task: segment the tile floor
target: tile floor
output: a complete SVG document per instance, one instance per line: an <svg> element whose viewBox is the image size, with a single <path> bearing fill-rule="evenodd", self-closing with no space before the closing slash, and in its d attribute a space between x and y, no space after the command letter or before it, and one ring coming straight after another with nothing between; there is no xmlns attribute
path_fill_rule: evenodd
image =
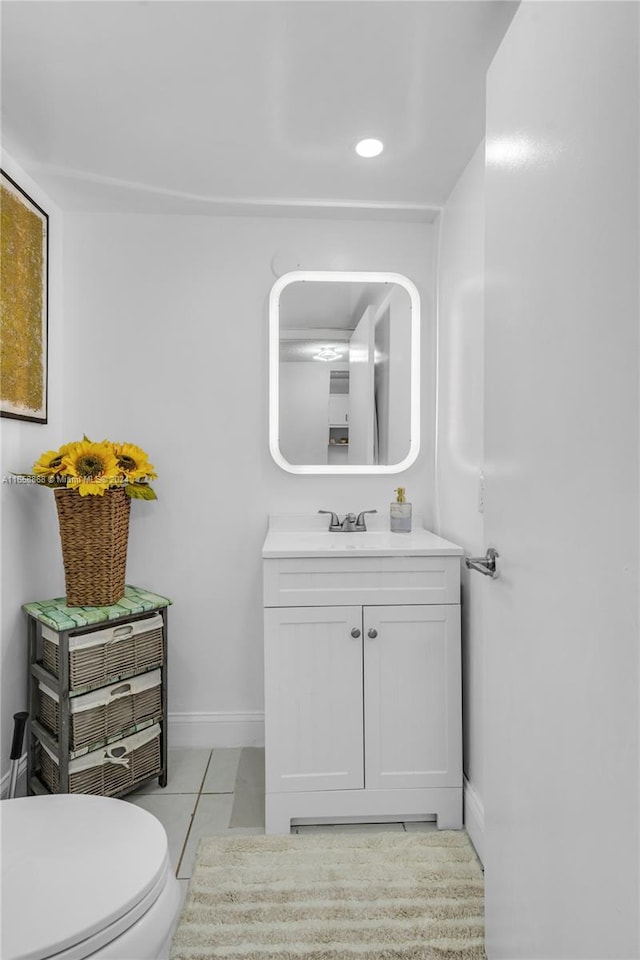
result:
<svg viewBox="0 0 640 960"><path fill-rule="evenodd" d="M257 748L229 748L225 749L185 749L169 751L169 770L167 787L161 789L155 781L128 795L125 799L150 811L162 822L167 832L171 860L185 893L190 878L198 842L202 837L220 834L264 834L264 751ZM322 830L339 831L388 830L408 831L436 829L435 822L422 822L294 826L292 830L299 833Z"/></svg>

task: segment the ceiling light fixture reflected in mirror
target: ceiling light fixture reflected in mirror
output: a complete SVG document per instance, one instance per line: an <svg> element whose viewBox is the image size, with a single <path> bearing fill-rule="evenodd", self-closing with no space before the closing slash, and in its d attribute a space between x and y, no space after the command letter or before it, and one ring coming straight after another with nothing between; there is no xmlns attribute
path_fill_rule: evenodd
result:
<svg viewBox="0 0 640 960"><path fill-rule="evenodd" d="M339 360L342 356L342 354L329 346L325 346L318 353L314 355L314 360L331 361Z"/></svg>

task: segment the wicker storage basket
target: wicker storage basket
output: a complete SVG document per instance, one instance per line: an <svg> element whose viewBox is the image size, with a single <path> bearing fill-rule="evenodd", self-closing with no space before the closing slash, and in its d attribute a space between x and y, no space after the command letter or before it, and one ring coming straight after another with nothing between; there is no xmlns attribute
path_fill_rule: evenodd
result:
<svg viewBox="0 0 640 960"><path fill-rule="evenodd" d="M92 745L97 745L125 732L130 733L137 725L159 719L162 711L161 694L161 671L158 669L71 699L70 704L70 723L68 748L72 751ZM39 720L57 738L59 729L59 698L57 693L48 689L44 684L39 683Z"/></svg>
<svg viewBox="0 0 640 960"><path fill-rule="evenodd" d="M102 495L80 496L79 491L69 488L62 488L54 491L58 515L65 576L67 605L72 606L104 606L116 603L124 594L130 508L130 498L122 488L108 490Z"/></svg>
<svg viewBox="0 0 640 960"><path fill-rule="evenodd" d="M80 688L102 686L114 682L125 676L145 671L162 665L163 659L163 619L160 613L153 616L80 635L69 636L69 689L74 692ZM55 631L42 626L43 648L43 666L55 676L59 677L59 636Z"/></svg>
<svg viewBox="0 0 640 960"><path fill-rule="evenodd" d="M161 771L160 726L156 724L147 729L69 761L69 793L95 794L105 796L111 796L128 790ZM41 779L53 794L59 791L59 773L58 760L44 744L38 745Z"/></svg>

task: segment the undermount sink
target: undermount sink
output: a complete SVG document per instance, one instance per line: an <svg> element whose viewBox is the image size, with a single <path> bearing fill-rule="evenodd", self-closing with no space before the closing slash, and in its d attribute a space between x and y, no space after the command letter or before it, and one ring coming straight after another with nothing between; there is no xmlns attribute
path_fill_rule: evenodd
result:
<svg viewBox="0 0 640 960"><path fill-rule="evenodd" d="M282 524L274 523L272 518L262 552L262 558L315 557L357 554L363 556L423 556L462 555L461 548L421 527L415 529L409 533L393 533L388 530L375 529L356 533L331 532L319 529L282 529Z"/></svg>

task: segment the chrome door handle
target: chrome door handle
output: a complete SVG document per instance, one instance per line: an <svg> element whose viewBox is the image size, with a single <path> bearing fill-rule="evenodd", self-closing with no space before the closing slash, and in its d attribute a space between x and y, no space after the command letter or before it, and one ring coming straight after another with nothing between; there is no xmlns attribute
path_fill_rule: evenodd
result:
<svg viewBox="0 0 640 960"><path fill-rule="evenodd" d="M351 631L351 636L356 639L360 637L361 633L360 629L356 628L355 626Z"/></svg>
<svg viewBox="0 0 640 960"><path fill-rule="evenodd" d="M371 628L368 632L368 636L370 639L374 639L378 636L377 631L375 628Z"/></svg>
<svg viewBox="0 0 640 960"><path fill-rule="evenodd" d="M499 578L499 552L491 547L487 549L485 557L465 557L465 562L468 569L475 570L494 579Z"/></svg>

